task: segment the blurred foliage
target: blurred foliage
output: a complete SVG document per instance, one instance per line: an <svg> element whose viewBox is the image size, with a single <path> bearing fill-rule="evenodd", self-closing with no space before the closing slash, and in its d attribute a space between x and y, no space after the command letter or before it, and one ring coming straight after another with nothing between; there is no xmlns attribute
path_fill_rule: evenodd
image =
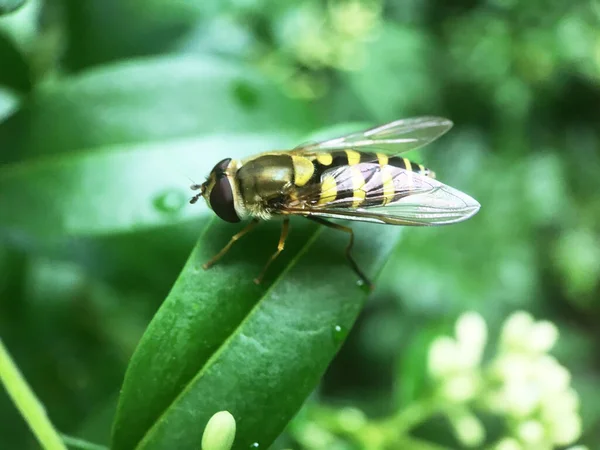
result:
<svg viewBox="0 0 600 450"><path fill-rule="evenodd" d="M494 339L506 318L518 308L557 325L559 337L552 354L571 372L572 385L581 398L582 445L600 447L600 376L598 360L600 305L600 116L600 7L596 1L484 0L477 1L283 0L180 1L154 0L0 0L0 336L59 431L108 445L119 392L129 359L148 323L169 292L209 217L205 206L187 206L189 179L200 180L220 158L297 145L315 130L351 122L378 123L425 113L448 117L456 123L454 130L420 154L441 180L474 196L483 205L479 215L462 225L433 229L405 229L379 277L376 289L315 394L273 448L318 448L320 432L351 407L350 418L377 422L426 398L431 381L427 371L428 348L441 336L448 335L456 318L467 309L482 314ZM40 448L7 396L0 393L0 449ZM433 416L413 430L419 440L450 448L458 447L451 422ZM274 247L276 227L266 227L253 246L242 247L235 257L249 262L265 242L259 261ZM343 431L330 449L358 448ZM339 246L316 249L317 259L343 250L341 240ZM316 287L307 282L294 287L309 296ZM361 233L361 240L381 230L372 224ZM222 239L236 228L223 224ZM299 226L299 240L307 239L307 229Z"/></svg>

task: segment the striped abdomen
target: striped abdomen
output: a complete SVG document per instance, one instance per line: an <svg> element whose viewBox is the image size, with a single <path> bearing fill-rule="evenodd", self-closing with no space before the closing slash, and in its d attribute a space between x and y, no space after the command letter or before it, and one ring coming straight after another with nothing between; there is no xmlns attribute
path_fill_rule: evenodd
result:
<svg viewBox="0 0 600 450"><path fill-rule="evenodd" d="M406 196L410 191L419 188L418 184L420 179L414 179L410 176L415 173L431 178L436 177L434 173L420 164L412 162L405 158L399 157L390 157L381 153L366 153L348 150L319 154L312 161L305 157L293 156L294 162L295 182L296 186L304 187L299 189L300 197L302 191L314 191L317 187L320 191L309 196L314 207L323 206L330 208L364 207L385 205Z"/></svg>

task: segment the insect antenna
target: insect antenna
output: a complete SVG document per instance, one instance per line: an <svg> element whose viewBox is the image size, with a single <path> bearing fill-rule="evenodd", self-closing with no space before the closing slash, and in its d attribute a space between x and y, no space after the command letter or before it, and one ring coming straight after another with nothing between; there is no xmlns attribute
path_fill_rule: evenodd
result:
<svg viewBox="0 0 600 450"><path fill-rule="evenodd" d="M190 204L195 204L199 199L199 198L203 196L205 189L205 185L203 184L199 184L195 183L190 186L190 189L195 190L200 190L200 192L194 195L189 201Z"/></svg>

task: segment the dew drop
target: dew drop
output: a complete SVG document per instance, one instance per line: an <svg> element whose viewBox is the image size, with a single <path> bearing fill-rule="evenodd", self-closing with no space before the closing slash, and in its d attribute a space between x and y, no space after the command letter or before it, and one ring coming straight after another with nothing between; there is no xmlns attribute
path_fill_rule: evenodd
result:
<svg viewBox="0 0 600 450"><path fill-rule="evenodd" d="M357 279L356 285L363 291L368 293L372 291L373 287L373 286L365 282L364 280L360 279L358 281Z"/></svg>
<svg viewBox="0 0 600 450"><path fill-rule="evenodd" d="M335 343L338 344L342 342L346 337L348 333L348 329L340 325L335 325L333 328L333 332L332 332Z"/></svg>
<svg viewBox="0 0 600 450"><path fill-rule="evenodd" d="M160 212L169 214L173 214L181 210L186 203L187 197L180 190L170 189L159 194L154 198L152 202L154 207Z"/></svg>
<svg viewBox="0 0 600 450"><path fill-rule="evenodd" d="M259 448L260 446L258 442L255 442L251 444L250 447L250 448L255 449Z"/></svg>
<svg viewBox="0 0 600 450"><path fill-rule="evenodd" d="M235 99L241 107L249 111L257 108L260 100L259 95L257 89L245 80L236 80L232 85L232 92Z"/></svg>

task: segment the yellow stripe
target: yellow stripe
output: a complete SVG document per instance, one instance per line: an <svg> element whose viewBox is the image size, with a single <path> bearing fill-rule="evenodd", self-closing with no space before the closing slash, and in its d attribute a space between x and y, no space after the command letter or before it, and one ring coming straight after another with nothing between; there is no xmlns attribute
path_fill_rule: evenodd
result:
<svg viewBox="0 0 600 450"><path fill-rule="evenodd" d="M423 165L422 164L418 164L419 170L421 173L425 172L425 169Z"/></svg>
<svg viewBox="0 0 600 450"><path fill-rule="evenodd" d="M326 166L330 165L332 162L333 158L331 153L319 153L316 158L319 163Z"/></svg>
<svg viewBox="0 0 600 450"><path fill-rule="evenodd" d="M336 199L337 191L337 184L335 178L331 175L325 175L322 180L321 185L321 189L320 198L317 204L320 205L328 203Z"/></svg>
<svg viewBox="0 0 600 450"><path fill-rule="evenodd" d="M292 158L293 162L294 176L294 181L297 186L303 186L310 180L313 175L314 171L314 167L312 162L307 158L293 155Z"/></svg>
<svg viewBox="0 0 600 450"><path fill-rule="evenodd" d="M354 200L352 206L353 208L357 208L359 206L364 202L366 197L366 192L362 189L365 185L365 180L363 175L360 170L356 167L351 167L352 174L353 192L353 196Z"/></svg>
<svg viewBox="0 0 600 450"><path fill-rule="evenodd" d="M385 205L392 201L395 193L395 189L393 181L392 174L388 165L386 165L381 167L381 173L383 189L383 200L382 205L386 206Z"/></svg>
<svg viewBox="0 0 600 450"><path fill-rule="evenodd" d="M358 164L360 161L360 153L356 151L352 150L345 150L347 157L348 161L348 165L352 166Z"/></svg>
<svg viewBox="0 0 600 450"><path fill-rule="evenodd" d="M377 158L380 165L382 167L388 164L388 160L389 160L387 155L382 153L376 153Z"/></svg>
<svg viewBox="0 0 600 450"><path fill-rule="evenodd" d="M412 167L411 163L408 159L404 158L403 159L406 170L411 171L412 171Z"/></svg>

